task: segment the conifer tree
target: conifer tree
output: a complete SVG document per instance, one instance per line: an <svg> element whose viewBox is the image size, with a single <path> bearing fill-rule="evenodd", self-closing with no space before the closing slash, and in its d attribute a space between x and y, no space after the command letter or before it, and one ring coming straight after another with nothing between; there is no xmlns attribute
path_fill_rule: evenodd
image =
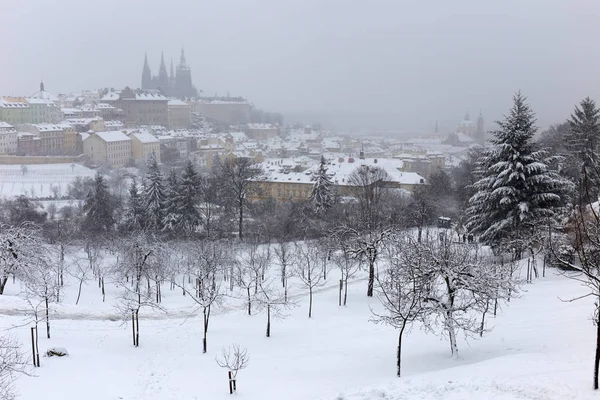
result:
<svg viewBox="0 0 600 400"><path fill-rule="evenodd" d="M194 232L201 222L201 216L198 207L200 199L200 179L191 161L188 161L182 174L176 201L178 219L177 222L177 230L188 236Z"/></svg>
<svg viewBox="0 0 600 400"><path fill-rule="evenodd" d="M333 185L326 164L326 159L322 156L321 157L319 168L313 175L311 180L314 181L310 197L310 201L316 213L321 214L323 213L333 206L335 199Z"/></svg>
<svg viewBox="0 0 600 400"><path fill-rule="evenodd" d="M146 214L143 200L139 192L139 189L137 183L134 178L129 187L129 197L126 208L124 224L125 229L129 231L139 231L144 229L146 225Z"/></svg>
<svg viewBox="0 0 600 400"><path fill-rule="evenodd" d="M167 179L167 186L165 192L165 197L163 213L164 217L162 222L163 230L176 234L178 228L177 226L180 219L179 208L179 197L180 183L175 169L172 169Z"/></svg>
<svg viewBox="0 0 600 400"><path fill-rule="evenodd" d="M144 200L148 217L147 222L148 229L155 231L160 231L162 227L164 215L165 190L163 181L163 177L155 157L153 154L149 157L148 164L148 170L144 187Z"/></svg>
<svg viewBox="0 0 600 400"><path fill-rule="evenodd" d="M94 179L94 184L88 193L85 200L83 209L85 215L82 226L84 230L96 234L110 231L115 223L113 215L113 206L107 184L105 179L98 171Z"/></svg>
<svg viewBox="0 0 600 400"><path fill-rule="evenodd" d="M596 103L588 97L580 102L580 108L576 106L574 112L568 122L569 129L564 138L566 148L571 152L569 165L579 170L577 175L576 182L580 193L580 197L583 201L592 202L596 200L598 196L598 188L600 184L598 180L600 164L599 154L600 148L600 110L596 107Z"/></svg>
<svg viewBox="0 0 600 400"><path fill-rule="evenodd" d="M477 173L480 178L473 186L476 192L470 199L467 211L467 229L480 236L482 242L495 246L507 241L512 244L517 257L527 245L523 243L531 237L536 228L552 216L561 204L561 197L569 183L562 178L559 174L548 167L550 161L545 150L535 150L533 138L537 130L534 114L519 91L513 98L514 104L509 113L502 121L498 121L499 129L493 132L493 147L485 152L478 162Z"/></svg>

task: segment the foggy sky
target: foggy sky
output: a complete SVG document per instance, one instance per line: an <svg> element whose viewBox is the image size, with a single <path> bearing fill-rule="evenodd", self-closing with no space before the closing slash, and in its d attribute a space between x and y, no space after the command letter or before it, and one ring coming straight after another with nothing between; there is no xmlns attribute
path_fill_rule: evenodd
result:
<svg viewBox="0 0 600 400"><path fill-rule="evenodd" d="M168 0L46 0L4 1L0 9L0 95L30 95L36 91L43 76L47 91L55 94L90 88L140 86L144 54L147 50L152 73L157 73L161 50L177 64L181 46L185 47L195 85L207 95L229 93L249 98L258 107L287 114L321 118L340 128L432 131L437 119L442 130L451 130L468 109L474 119L482 109L488 127L510 107L511 95L520 88L529 99L542 127L563 120L582 97L589 96L600 102L600 0L450 0L424 1L378 0Z"/></svg>

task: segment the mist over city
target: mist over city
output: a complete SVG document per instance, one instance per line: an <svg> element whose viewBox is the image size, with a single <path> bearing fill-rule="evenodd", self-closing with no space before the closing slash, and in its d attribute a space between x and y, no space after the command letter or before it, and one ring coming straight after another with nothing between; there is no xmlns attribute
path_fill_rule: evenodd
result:
<svg viewBox="0 0 600 400"><path fill-rule="evenodd" d="M111 400L251 399L332 400L595 399L600 385L600 105L600 2L595 0L415 1L293 0L107 0L95 3L78 0L4 1L0 12L0 400L70 399Z"/></svg>

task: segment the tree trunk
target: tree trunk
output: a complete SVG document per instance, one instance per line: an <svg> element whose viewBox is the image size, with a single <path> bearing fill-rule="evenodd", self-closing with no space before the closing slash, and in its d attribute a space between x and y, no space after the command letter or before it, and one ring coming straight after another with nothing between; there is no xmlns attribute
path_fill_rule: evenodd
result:
<svg viewBox="0 0 600 400"><path fill-rule="evenodd" d="M267 304L267 322L266 333L266 337L270 337L271 316L270 308L270 304Z"/></svg>
<svg viewBox="0 0 600 400"><path fill-rule="evenodd" d="M239 215L238 228L238 232L239 240L242 241L243 241L243 202L244 201L240 200L239 205Z"/></svg>
<svg viewBox="0 0 600 400"><path fill-rule="evenodd" d="M402 351L401 353L402 345L402 339L404 330L406 326L405 322L399 332L398 342L397 353L397 377L401 377L401 357Z"/></svg>
<svg viewBox="0 0 600 400"><path fill-rule="evenodd" d="M456 339L456 333L452 314L450 312L446 313L446 327L448 331L451 349L452 356L454 359L458 359L458 349Z"/></svg>
<svg viewBox="0 0 600 400"><path fill-rule="evenodd" d="M247 287L247 291L248 309L248 315L251 315L251 300L250 287Z"/></svg>
<svg viewBox="0 0 600 400"><path fill-rule="evenodd" d="M208 321L207 308L204 308L203 313L204 328L203 331L203 353L206 353L207 351L207 339Z"/></svg>
<svg viewBox="0 0 600 400"><path fill-rule="evenodd" d="M369 274L368 285L367 296L369 297L373 297L373 293L374 283L375 273L374 262L371 261L369 264Z"/></svg>
<svg viewBox="0 0 600 400"><path fill-rule="evenodd" d="M101 284L102 296L103 297L102 301L105 302L105 294L106 296L105 289L104 280L102 276L101 280Z"/></svg>
<svg viewBox="0 0 600 400"><path fill-rule="evenodd" d="M135 347L139 347L139 310L136 310L135 313Z"/></svg>
<svg viewBox="0 0 600 400"><path fill-rule="evenodd" d="M483 335L485 324L485 316L489 309L489 299L486 301L486 305L484 310L482 314L482 319L480 329L480 337L484 336Z"/></svg>
<svg viewBox="0 0 600 400"><path fill-rule="evenodd" d="M46 320L47 334L47 338L50 339L50 331L49 312L49 304L48 297L45 297L45 305L46 309L45 312Z"/></svg>
<svg viewBox="0 0 600 400"><path fill-rule="evenodd" d="M76 301L76 304L77 306L80 299L81 292L82 288L83 280L82 278L79 283L78 289L78 293Z"/></svg>
<svg viewBox="0 0 600 400"><path fill-rule="evenodd" d="M596 312L597 338L596 346L594 366L594 390L597 390L599 387L599 381L598 383L599 378L600 354L600 304L595 307L597 307Z"/></svg>
<svg viewBox="0 0 600 400"><path fill-rule="evenodd" d="M343 305L346 306L347 302L347 298L348 284L348 280L346 277L344 284L345 288L344 289L344 296Z"/></svg>
<svg viewBox="0 0 600 400"><path fill-rule="evenodd" d="M4 294L4 290L8 280L8 275L4 275L0 280L0 295L2 295Z"/></svg>
<svg viewBox="0 0 600 400"><path fill-rule="evenodd" d="M312 287L310 287L309 290L309 311L308 315L310 319L312 316L312 308L313 296Z"/></svg>

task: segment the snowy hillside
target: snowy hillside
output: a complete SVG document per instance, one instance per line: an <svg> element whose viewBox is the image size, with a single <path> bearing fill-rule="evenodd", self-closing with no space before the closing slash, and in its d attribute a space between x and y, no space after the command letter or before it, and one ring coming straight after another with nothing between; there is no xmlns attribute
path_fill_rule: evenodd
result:
<svg viewBox="0 0 600 400"><path fill-rule="evenodd" d="M95 171L79 164L74 164L64 163L62 164L38 164L28 165L24 169L22 165L0 165L0 198L7 198L21 195L25 195L31 198L45 198L54 196L55 192L59 196L67 194L68 186L77 177L85 178L94 176Z"/></svg>
<svg viewBox="0 0 600 400"><path fill-rule="evenodd" d="M238 397L249 399L398 400L429 399L592 399L591 378L595 329L588 317L592 308L589 300L566 304L559 299L582 294L582 290L576 283L549 271L548 276L526 286L521 298L513 299L496 319L489 318L494 330L481 339L459 342L459 360L451 359L448 342L414 328L404 341L404 378L395 378L397 332L391 328L369 322L372 310L381 311L379 300L365 297L366 282L360 278L350 286L347 307L338 307L337 271L331 270L327 285L315 294L313 318L307 319L307 296L299 287L291 289L299 302L286 319L273 321L271 338L265 338L266 314L246 316L242 307L235 299L228 299L223 310L213 312L208 335L208 354L202 354L202 322L200 313L193 313L193 303L178 290L164 287L164 311L141 312L140 323L140 348L131 345L131 327L118 320L114 307L117 290L108 283L105 303L95 282L84 284L80 303L76 306L77 281L68 277L61 304L53 307L51 340L40 337L40 351L52 346L66 347L71 356L63 358L42 358L42 367L32 370L36 376L18 378L17 387L22 399L50 398L104 400L229 399L226 371L216 365L215 358L222 348L236 342L247 348L250 355L250 365L238 375ZM7 285L7 295L0 296L0 329L15 327L12 331L27 347L30 342L26 303L18 297L19 284Z"/></svg>

